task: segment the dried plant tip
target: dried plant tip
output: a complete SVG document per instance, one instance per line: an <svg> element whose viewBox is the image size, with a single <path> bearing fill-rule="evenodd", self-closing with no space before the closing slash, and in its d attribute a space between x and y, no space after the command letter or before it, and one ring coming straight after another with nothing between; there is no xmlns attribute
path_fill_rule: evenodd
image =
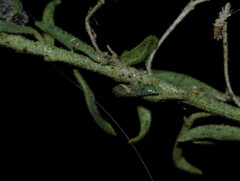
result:
<svg viewBox="0 0 240 181"><path fill-rule="evenodd" d="M218 40L222 39L222 34L223 26L226 25L227 21L226 21L228 17L229 17L234 13L235 13L240 10L239 9L233 12L231 12L231 5L230 3L226 3L226 4L223 8L222 6L222 10L223 11L219 12L219 17L215 20L214 27L214 39Z"/></svg>
<svg viewBox="0 0 240 181"><path fill-rule="evenodd" d="M227 3L223 8L222 6L222 11L218 14L218 18L216 19L214 24L212 25L214 26L213 33L214 31L213 38L217 40L223 39L222 38L222 31L223 27L227 22L226 23L227 18L231 15L229 14L231 6L230 3Z"/></svg>
<svg viewBox="0 0 240 181"><path fill-rule="evenodd" d="M229 59L228 52L228 42L227 23L227 18L231 16L234 12L235 13L239 11L239 9L233 12L230 11L231 7L230 3L227 3L222 9L222 10L219 14L219 18L215 20L214 27L214 39L218 40L223 39L223 50L224 68L224 75L227 88L228 91L230 96L231 96L234 103L239 107L240 107L240 102L238 98L235 95L232 89L230 82L228 70L228 63Z"/></svg>

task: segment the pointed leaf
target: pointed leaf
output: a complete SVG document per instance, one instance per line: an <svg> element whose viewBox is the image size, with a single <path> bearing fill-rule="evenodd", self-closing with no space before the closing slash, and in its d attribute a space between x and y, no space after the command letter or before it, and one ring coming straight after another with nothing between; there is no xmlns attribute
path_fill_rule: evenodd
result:
<svg viewBox="0 0 240 181"><path fill-rule="evenodd" d="M94 98L94 94L93 93L84 79L77 69L74 69L73 72L76 78L84 93L86 103L89 111L91 115L95 121L103 130L109 134L114 135L115 137L116 133L113 128L101 115L99 111Z"/></svg>
<svg viewBox="0 0 240 181"><path fill-rule="evenodd" d="M61 4L61 0L53 0L47 4L44 10L42 19L43 21L48 23L54 25L54 17L56 6L59 6L57 5ZM48 44L53 45L54 45L54 38L50 35L46 33L45 32L44 37L45 39Z"/></svg>
<svg viewBox="0 0 240 181"><path fill-rule="evenodd" d="M158 38L157 37L153 35L149 35L138 45L132 49L128 51L124 51L120 57L120 59L128 65L134 65L142 62L146 60L147 60L148 57L157 47L158 42Z"/></svg>
<svg viewBox="0 0 240 181"><path fill-rule="evenodd" d="M138 114L140 121L140 130L138 135L130 140L129 142L134 143L139 141L145 137L148 132L150 128L151 122L151 111L148 109L144 107L140 106L137 107Z"/></svg>
<svg viewBox="0 0 240 181"><path fill-rule="evenodd" d="M198 95L205 96L209 98L216 99L224 102L228 101L232 99L231 96L228 95L223 93L204 83L188 75L183 74L170 71L160 70L155 70L154 72L153 70L153 75L160 79L172 84L185 90L193 93Z"/></svg>
<svg viewBox="0 0 240 181"><path fill-rule="evenodd" d="M211 139L219 141L240 141L240 128L238 127L226 125L206 125L202 126L199 126L191 129L186 132L179 137L177 141L179 142L194 141L202 140L207 139Z"/></svg>
<svg viewBox="0 0 240 181"><path fill-rule="evenodd" d="M183 171L185 171L191 174L195 174L200 175L202 174L202 170L201 170L198 168L194 166L186 160L186 159L183 155L183 149L181 147L180 148L178 143L176 143L174 147L173 154L173 161L175 166L179 169Z"/></svg>

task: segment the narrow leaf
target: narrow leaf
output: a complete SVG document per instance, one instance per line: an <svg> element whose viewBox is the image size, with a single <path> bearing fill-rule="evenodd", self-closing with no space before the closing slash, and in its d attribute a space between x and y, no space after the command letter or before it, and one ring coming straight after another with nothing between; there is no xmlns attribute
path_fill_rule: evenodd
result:
<svg viewBox="0 0 240 181"><path fill-rule="evenodd" d="M97 62L101 61L105 61L105 59L102 54L97 53L94 49L94 48L90 46L86 43L79 39L75 37L71 34L63 30L62 29L47 22L42 21L37 21L36 20L35 25L43 31L49 34L53 37L59 42L61 43L69 49L83 52L84 53L90 57L92 59Z"/></svg>
<svg viewBox="0 0 240 181"><path fill-rule="evenodd" d="M223 93L204 83L188 75L183 74L170 71L160 70L155 70L153 73L153 75L160 79L172 84L185 90L189 92L191 92L198 95L205 96L209 98L216 99L220 101L226 102L227 101L231 101L231 96L228 95Z"/></svg>
<svg viewBox="0 0 240 181"><path fill-rule="evenodd" d="M157 37L153 35L149 35L138 45L132 49L128 51L124 51L120 57L120 59L128 65L134 65L142 62L146 60L147 60L148 57L152 52L154 50L157 48L158 40L158 38Z"/></svg>
<svg viewBox="0 0 240 181"><path fill-rule="evenodd" d="M179 169L183 171L187 172L191 174L195 174L200 175L202 174L202 170L201 170L198 168L194 166L186 160L186 159L183 155L183 150L179 145L177 142L174 147L173 154L173 161L175 166Z"/></svg>
<svg viewBox="0 0 240 181"><path fill-rule="evenodd" d="M186 132L179 137L177 141L179 142L194 141L202 140L207 139L211 139L219 141L240 141L240 128L238 127L226 125L206 125L202 126L199 126L191 129Z"/></svg>
<svg viewBox="0 0 240 181"><path fill-rule="evenodd" d="M42 37L38 31L28 26L14 24L9 22L3 21L0 20L0 31L3 32L11 33L16 34L27 34L32 35L39 41L43 42L45 41Z"/></svg>
<svg viewBox="0 0 240 181"><path fill-rule="evenodd" d="M44 10L42 19L43 21L48 23L54 25L54 17L56 6L58 6L61 2L61 0L53 0L47 4ZM48 44L53 45L54 45L54 38L50 35L46 33L45 32L44 37L45 39Z"/></svg>
<svg viewBox="0 0 240 181"><path fill-rule="evenodd" d="M153 95L157 95L158 93L158 91L153 86L149 86L137 84L119 84L112 89L114 94L118 97L139 97Z"/></svg>
<svg viewBox="0 0 240 181"><path fill-rule="evenodd" d="M116 133L113 128L101 115L99 111L94 98L94 94L93 93L84 79L77 69L74 69L73 72L76 78L84 93L86 103L89 111L91 115L95 121L103 130L109 134L113 135L114 137L116 134Z"/></svg>
<svg viewBox="0 0 240 181"><path fill-rule="evenodd" d="M138 135L130 140L129 142L134 143L139 141L145 137L148 132L150 128L151 122L151 111L148 109L144 107L140 106L138 106L137 109L140 122L140 130Z"/></svg>

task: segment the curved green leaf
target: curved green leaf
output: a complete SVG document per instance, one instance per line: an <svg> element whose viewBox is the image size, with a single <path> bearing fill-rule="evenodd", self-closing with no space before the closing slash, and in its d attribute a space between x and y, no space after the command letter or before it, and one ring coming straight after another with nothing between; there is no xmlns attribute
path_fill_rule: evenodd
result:
<svg viewBox="0 0 240 181"><path fill-rule="evenodd" d="M179 145L177 142L174 147L173 154L172 153L173 157L173 161L175 166L179 169L183 171L185 171L191 174L195 174L200 175L202 174L202 170L201 170L198 168L194 166L189 162L186 159L183 155L183 150Z"/></svg>
<svg viewBox="0 0 240 181"><path fill-rule="evenodd" d="M178 139L177 138L177 142L196 141L200 140L209 139L220 141L240 141L240 128L238 127L226 125L205 125L203 126L199 126L191 129L185 132L184 134L180 135Z"/></svg>
<svg viewBox="0 0 240 181"><path fill-rule="evenodd" d="M42 18L43 21L48 23L54 25L54 17L56 6L58 6L63 1L59 0L53 0L47 4L44 10ZM54 38L50 35L46 33L45 32L44 37L47 40L45 41L51 45L54 45Z"/></svg>
<svg viewBox="0 0 240 181"><path fill-rule="evenodd" d="M151 122L151 111L148 109L142 106L137 106L137 109L140 122L140 130L138 135L130 140L129 143L132 142L130 143L135 143L139 141L145 137L148 132L150 128Z"/></svg>
<svg viewBox="0 0 240 181"><path fill-rule="evenodd" d="M114 137L116 134L116 133L113 128L101 115L99 111L94 98L94 94L93 93L84 79L77 69L74 69L73 72L80 86L84 93L86 103L89 111L91 115L95 121L103 130L109 134L113 135Z"/></svg>
<svg viewBox="0 0 240 181"><path fill-rule="evenodd" d="M95 61L98 62L105 61L104 57L103 55L96 52L93 47L92 47L83 41L75 37L71 34L65 31L60 28L49 23L44 21L37 21L36 20L35 25L43 31L49 34L53 37L59 42L69 49L83 52Z"/></svg>
<svg viewBox="0 0 240 181"><path fill-rule="evenodd" d="M153 35L149 35L138 45L132 49L128 51L125 51L121 54L120 59L128 65L134 65L142 62L146 60L152 52L154 50L157 48L158 40L158 38L157 37Z"/></svg>
<svg viewBox="0 0 240 181"><path fill-rule="evenodd" d="M42 38L42 37L38 31L28 26L14 24L14 23L4 21L0 20L0 32L4 32L16 34L27 34L32 35L38 40L42 42L46 41Z"/></svg>

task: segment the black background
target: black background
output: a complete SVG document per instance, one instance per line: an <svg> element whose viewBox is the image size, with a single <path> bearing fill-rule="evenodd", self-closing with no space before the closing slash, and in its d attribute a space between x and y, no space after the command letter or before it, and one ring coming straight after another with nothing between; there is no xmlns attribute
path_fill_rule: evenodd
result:
<svg viewBox="0 0 240 181"><path fill-rule="evenodd" d="M112 123L118 134L118 137L111 137L98 128L92 119L85 106L82 92L59 72L56 67L65 73L70 79L74 80L71 72L73 67L59 63L54 64L46 62L40 57L16 53L13 49L1 48L0 70L1 74L1 95L2 163L9 178L21 178L34 180L38 178L44 179L87 180L121 180L151 180L136 153L119 129L103 111L103 115ZM183 120L183 115L188 115L192 108L175 101L154 104L145 103L153 110L153 122L149 133L146 138L135 145L137 149L152 175L155 181L160 180L178 179L200 180L208 178L220 178L227 175L230 179L237 175L237 168L233 165L239 163L239 145L233 144L221 144L217 146L190 146L186 151L187 158L203 169L204 175L200 177L187 174L176 169L172 164L171 155L173 145ZM224 92L225 86L223 75L222 54L221 42L213 41L213 23L222 7L228 1L217 1L213 0L200 5L178 26L162 45L154 60L153 68L170 70L188 74L201 80ZM136 45L145 37L150 34L154 34L160 37L189 1L183 0L179 1L133 0L108 0L106 4L100 11L96 13L91 23L97 35L97 39L102 50L106 50L106 45L109 44L113 50L119 53ZM134 99L120 99L113 96L110 89L116 84L111 80L100 75L82 70L83 74L94 92L97 100L119 124L129 137L135 136L138 132L139 125L135 108L139 101ZM94 5L95 0L83 1L63 0L63 4L56 9L56 25L89 43L89 39L84 28L84 19L89 8ZM240 12L229 17L230 76L233 88L236 93L240 92L239 81L239 62L240 29L239 22ZM32 1L22 0L25 10L35 19L40 20L42 11L48 1L38 0ZM231 1L233 10L240 8L240 4L238 0Z"/></svg>

